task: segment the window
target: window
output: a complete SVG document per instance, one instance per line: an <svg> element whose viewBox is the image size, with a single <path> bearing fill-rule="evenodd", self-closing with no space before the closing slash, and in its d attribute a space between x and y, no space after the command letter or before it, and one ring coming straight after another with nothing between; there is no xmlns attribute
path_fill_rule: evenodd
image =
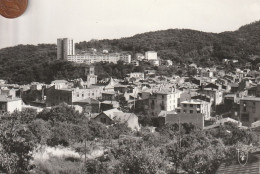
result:
<svg viewBox="0 0 260 174"><path fill-rule="evenodd" d="M198 115L200 112L201 111L197 111Z"/></svg>
<svg viewBox="0 0 260 174"><path fill-rule="evenodd" d="M84 94L82 94L82 97L84 97Z"/></svg>
<svg viewBox="0 0 260 174"><path fill-rule="evenodd" d="M193 104L190 104L190 107L193 107Z"/></svg>
<svg viewBox="0 0 260 174"><path fill-rule="evenodd" d="M183 110L183 113L186 113L186 110Z"/></svg>
<svg viewBox="0 0 260 174"><path fill-rule="evenodd" d="M190 110L191 115L193 112L193 110Z"/></svg>
<svg viewBox="0 0 260 174"><path fill-rule="evenodd" d="M162 95L162 99L164 99L164 95Z"/></svg>
<svg viewBox="0 0 260 174"><path fill-rule="evenodd" d="M161 110L165 110L165 107L163 102L161 105Z"/></svg>
<svg viewBox="0 0 260 174"><path fill-rule="evenodd" d="M185 107L187 107L187 104L182 105Z"/></svg>
<svg viewBox="0 0 260 174"><path fill-rule="evenodd" d="M246 112L246 102L244 102L243 105L243 111Z"/></svg>

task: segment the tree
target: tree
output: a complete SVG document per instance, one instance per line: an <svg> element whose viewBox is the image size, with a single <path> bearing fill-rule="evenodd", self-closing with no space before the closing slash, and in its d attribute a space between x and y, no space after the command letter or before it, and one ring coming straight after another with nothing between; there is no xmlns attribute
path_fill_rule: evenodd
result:
<svg viewBox="0 0 260 174"><path fill-rule="evenodd" d="M71 130L71 125L65 122L56 122L53 126L51 130L51 137L47 140L47 144L51 146L53 146L62 145L66 147L70 145L71 143L71 139L73 138L73 134Z"/></svg>
<svg viewBox="0 0 260 174"><path fill-rule="evenodd" d="M117 102L118 100L120 107L120 109L124 112L129 112L130 109L128 107L128 103L125 98L124 95L117 95L115 99L116 99Z"/></svg>
<svg viewBox="0 0 260 174"><path fill-rule="evenodd" d="M21 123L24 124L28 124L35 120L37 116L37 111L33 109L26 109L22 111L16 114L18 115L17 116L21 118L19 118Z"/></svg>
<svg viewBox="0 0 260 174"><path fill-rule="evenodd" d="M182 166L182 163L185 156L187 152L188 151L184 148L180 146L179 142L174 142L176 143L172 143L166 146L166 154L167 160L169 160L174 166L176 172L178 172L178 168Z"/></svg>
<svg viewBox="0 0 260 174"><path fill-rule="evenodd" d="M58 122L62 122L77 123L81 122L84 117L84 116L77 111L71 106L68 106L68 105L64 103L50 109L45 109L37 115L37 118L42 119L46 121L52 121L52 123Z"/></svg>
<svg viewBox="0 0 260 174"><path fill-rule="evenodd" d="M242 143L247 145L252 144L258 144L258 140L256 132L250 130L240 129L237 124L235 124L230 122L228 123L224 123L226 124L221 126L217 129L209 130L208 133L209 133L216 138L221 138L223 141L225 145L234 145L238 143Z"/></svg>
<svg viewBox="0 0 260 174"><path fill-rule="evenodd" d="M215 139L213 143L212 141L208 146L204 147L196 148L191 148L195 150L190 150L185 156L183 159L182 164L182 168L186 171L191 174L201 173L202 174L215 173L216 169L217 169L225 157L225 148L224 144L220 141ZM194 145L196 146L198 144L193 144L194 147Z"/></svg>
<svg viewBox="0 0 260 174"><path fill-rule="evenodd" d="M33 120L28 126L30 130L34 135L36 138L38 143L42 145L45 145L46 144L48 139L50 138L51 134L51 125L47 122L43 120L39 119L35 119L37 120Z"/></svg>
<svg viewBox="0 0 260 174"><path fill-rule="evenodd" d="M31 153L36 145L36 141L32 133L25 124L21 124L20 120L14 117L10 116L11 117L7 120L1 120L0 127L0 142L1 146L0 155L0 169L2 172L9 173L25 173L31 169L30 160L32 159L32 155Z"/></svg>
<svg viewBox="0 0 260 174"><path fill-rule="evenodd" d="M119 135L126 135L130 134L131 130L128 126L127 123L125 123L115 122L113 125L109 126L108 131L111 137L111 138L116 139L117 139L121 136Z"/></svg>

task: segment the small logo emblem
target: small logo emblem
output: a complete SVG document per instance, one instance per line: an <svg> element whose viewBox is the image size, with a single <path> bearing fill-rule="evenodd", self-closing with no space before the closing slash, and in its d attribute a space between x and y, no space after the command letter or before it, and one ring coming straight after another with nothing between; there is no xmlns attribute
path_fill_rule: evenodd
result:
<svg viewBox="0 0 260 174"><path fill-rule="evenodd" d="M246 165L246 164L248 160L248 152L244 150L238 150L238 160L239 164L243 166Z"/></svg>

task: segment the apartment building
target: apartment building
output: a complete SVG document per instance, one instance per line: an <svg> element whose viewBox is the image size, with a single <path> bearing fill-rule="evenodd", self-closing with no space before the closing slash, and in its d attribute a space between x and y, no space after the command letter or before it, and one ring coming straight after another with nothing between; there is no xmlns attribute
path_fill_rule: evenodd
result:
<svg viewBox="0 0 260 174"><path fill-rule="evenodd" d="M153 51L149 51L145 52L145 59L149 61L152 60L157 60L158 59L157 54L157 52Z"/></svg>
<svg viewBox="0 0 260 174"><path fill-rule="evenodd" d="M72 62L79 63L92 64L98 62L104 62L115 63L115 65L118 61L122 61L126 63L131 63L131 55L129 54L113 53L107 54L99 53L95 53L93 54L75 55L70 55L67 60Z"/></svg>
<svg viewBox="0 0 260 174"><path fill-rule="evenodd" d="M61 39L57 39L57 59L60 60L67 60L69 55L75 55L75 44L73 39L67 38L63 38Z"/></svg>
<svg viewBox="0 0 260 174"><path fill-rule="evenodd" d="M214 105L218 105L222 103L223 103L223 90L218 90L214 88L205 88L199 92L202 94L204 94L209 96L213 99L214 103Z"/></svg>
<svg viewBox="0 0 260 174"><path fill-rule="evenodd" d="M55 86L52 87L47 90L46 97L46 104L48 107L58 105L62 103L66 103L70 105L71 105L75 102L81 101L82 100L91 98L94 99L98 99L102 97L103 87L105 86L96 86L92 85L90 88L82 89L77 88L59 89L55 89Z"/></svg>
<svg viewBox="0 0 260 174"><path fill-rule="evenodd" d="M65 38L61 39L57 39L57 59L66 60L73 62L78 63L92 64L98 62L102 62L117 63L119 60L124 62L127 63L131 63L131 55L126 53L97 53L77 54L76 56L75 49L75 44L73 39Z"/></svg>
<svg viewBox="0 0 260 174"><path fill-rule="evenodd" d="M210 119L211 115L211 104L208 102L207 102L200 100L188 100L190 101L185 101L181 102L180 106L177 110L177 113L190 114L202 114L204 115L204 119L206 120Z"/></svg>
<svg viewBox="0 0 260 174"><path fill-rule="evenodd" d="M152 116L158 116L161 111L171 111L175 110L178 106L179 101L180 97L181 91L176 90L173 88L158 88L160 89L153 90L149 97L149 108L148 113Z"/></svg>
<svg viewBox="0 0 260 174"><path fill-rule="evenodd" d="M257 121L260 120L260 97L246 97L241 99L240 100L240 121L241 121L243 125L247 126L251 126L252 123Z"/></svg>
<svg viewBox="0 0 260 174"><path fill-rule="evenodd" d="M46 105L49 106L54 106L64 102L70 105L74 104L74 102L76 102L88 99L98 99L102 97L102 93L104 90L104 86L102 86L96 85L97 81L97 77L95 74L95 68L94 66L90 66L85 69L85 75L87 76L87 80L88 81L84 82L80 79L77 84L80 84L81 88L77 87L71 87L69 86L67 81L63 80L56 80L52 82L52 87L48 88L46 94Z"/></svg>

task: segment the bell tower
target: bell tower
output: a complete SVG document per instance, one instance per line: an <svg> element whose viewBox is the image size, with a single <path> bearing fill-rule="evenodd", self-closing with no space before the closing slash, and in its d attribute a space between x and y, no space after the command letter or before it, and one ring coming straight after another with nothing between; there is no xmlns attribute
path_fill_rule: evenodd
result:
<svg viewBox="0 0 260 174"><path fill-rule="evenodd" d="M88 87L94 84L97 84L97 75L95 75L95 67L93 66L88 66L90 67L86 67L85 70L85 76L87 76L87 85Z"/></svg>

